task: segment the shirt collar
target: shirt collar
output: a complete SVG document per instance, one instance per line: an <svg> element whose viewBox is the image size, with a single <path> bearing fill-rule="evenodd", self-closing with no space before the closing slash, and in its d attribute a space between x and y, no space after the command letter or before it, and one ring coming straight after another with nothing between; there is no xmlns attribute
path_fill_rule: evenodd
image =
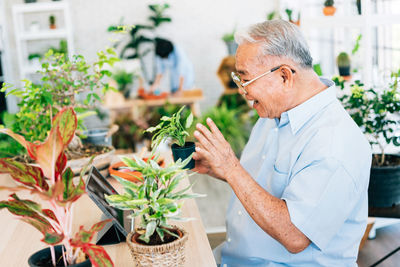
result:
<svg viewBox="0 0 400 267"><path fill-rule="evenodd" d="M281 119L278 121L276 120L278 127L282 127L290 122L291 129L293 134L297 133L307 121L326 106L336 99L335 83L331 80L324 78L320 78L321 83L322 82L329 87L301 104L281 114Z"/></svg>

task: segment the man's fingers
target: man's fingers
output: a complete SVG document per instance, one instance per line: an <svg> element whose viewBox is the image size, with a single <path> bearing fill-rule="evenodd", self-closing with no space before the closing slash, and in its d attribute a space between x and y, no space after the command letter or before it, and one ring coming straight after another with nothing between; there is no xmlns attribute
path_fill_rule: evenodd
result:
<svg viewBox="0 0 400 267"><path fill-rule="evenodd" d="M225 138L224 137L218 128L212 120L211 118L207 118L206 120L207 124L210 128L212 132L219 140L220 141L225 141Z"/></svg>
<svg viewBox="0 0 400 267"><path fill-rule="evenodd" d="M209 160L211 156L210 152L205 149L198 147L196 147L195 150L196 150L196 154L200 156L201 160L205 160L207 161Z"/></svg>
<svg viewBox="0 0 400 267"><path fill-rule="evenodd" d="M196 124L196 129L199 131L212 143L215 138L212 133L211 133L207 127L199 123Z"/></svg>
<svg viewBox="0 0 400 267"><path fill-rule="evenodd" d="M214 147L212 143L200 132L196 130L194 133L195 138L200 142L203 147L202 149L205 150L214 150Z"/></svg>

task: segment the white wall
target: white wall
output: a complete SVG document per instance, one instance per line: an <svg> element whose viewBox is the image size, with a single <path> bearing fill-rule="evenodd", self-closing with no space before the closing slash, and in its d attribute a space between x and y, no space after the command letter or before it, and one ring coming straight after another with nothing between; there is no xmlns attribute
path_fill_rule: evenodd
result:
<svg viewBox="0 0 400 267"><path fill-rule="evenodd" d="M74 34L75 51L91 60L95 58L96 52L111 44L110 38L113 37L105 31L109 25L118 23L121 17L124 17L124 22L128 24L140 23L145 24L150 13L147 7L148 4L161 3L169 3L171 7L166 14L172 18L172 23L165 24L160 27L159 34L170 39L183 47L194 64L195 74L195 82L198 88L202 88L205 95L205 100L201 105L203 110L215 104L223 89L216 75L217 69L222 58L227 55L227 50L221 38L225 33L232 31L235 26L239 28L264 20L267 13L274 9L277 4L278 0L254 0L250 1L232 0L204 0L198 1L188 0L162 1L136 0L70 0ZM8 29L13 30L11 14L11 5L23 3L23 0L0 0L5 1ZM13 73L18 73L16 57L14 36L11 31L8 35L11 49L10 54L13 59L10 63L14 69ZM14 83L18 76L7 78Z"/></svg>

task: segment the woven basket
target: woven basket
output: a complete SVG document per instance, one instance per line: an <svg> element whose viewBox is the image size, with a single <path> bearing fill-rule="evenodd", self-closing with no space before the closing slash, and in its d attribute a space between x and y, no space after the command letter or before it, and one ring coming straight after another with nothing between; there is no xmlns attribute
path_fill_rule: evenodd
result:
<svg viewBox="0 0 400 267"><path fill-rule="evenodd" d="M162 267L183 266L185 262L185 244L188 239L188 234L184 230L179 228L174 228L181 232L178 235L182 237L171 242L166 244L160 245L151 245L153 246L139 244L135 241L139 236L139 234L132 232L128 234L127 239L127 243L130 249L134 262L133 266L140 267L160 266ZM131 240L133 236L134 241Z"/></svg>

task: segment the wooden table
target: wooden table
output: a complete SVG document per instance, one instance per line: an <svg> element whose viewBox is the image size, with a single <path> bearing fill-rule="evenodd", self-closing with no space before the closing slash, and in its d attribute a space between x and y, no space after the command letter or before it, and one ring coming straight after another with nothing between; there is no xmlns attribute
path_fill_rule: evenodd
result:
<svg viewBox="0 0 400 267"><path fill-rule="evenodd" d="M143 113L149 107L156 107L165 105L166 103L184 105L188 105L195 116L200 116L200 112L199 103L203 98L202 90L198 89L197 90L187 91L183 91L182 96L170 96L166 98L162 99L147 100L138 98L136 98L125 100L121 93L109 92L107 93L104 104L110 111L110 120L112 124L114 122L116 117L121 113L130 113L133 120L140 118Z"/></svg>
<svg viewBox="0 0 400 267"><path fill-rule="evenodd" d="M0 229L2 229L0 243L0 266L14 267L28 266L27 261L30 255L47 246L40 241L42 234L30 225L16 219L6 209L0 210ZM191 217L197 219L189 222L172 222L176 225L181 226L189 233L189 238L186 244L186 262L185 266L196 267L207 267L216 266L215 262L195 200L190 199L185 201L182 212L184 217ZM89 229L92 224L98 222L102 213L86 194L77 201L74 207L74 229L77 230L80 225L84 225L85 229ZM132 259L128 247L125 242L115 245L104 246L117 267L132 266ZM0 185L15 185L14 181L8 175L0 174ZM6 199L9 194L7 191L0 191L0 200ZM183 187L188 186L188 181L186 179L179 185ZM27 196L20 193L18 195L22 197Z"/></svg>

